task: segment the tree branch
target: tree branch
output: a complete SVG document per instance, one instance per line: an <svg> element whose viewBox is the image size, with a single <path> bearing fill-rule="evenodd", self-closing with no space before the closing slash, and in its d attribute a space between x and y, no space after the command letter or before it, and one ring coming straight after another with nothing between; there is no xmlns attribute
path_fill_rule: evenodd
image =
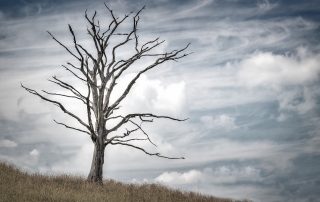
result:
<svg viewBox="0 0 320 202"><path fill-rule="evenodd" d="M66 66L64 65L60 65L63 67L68 71L71 73L77 78L81 80L86 82L87 81L79 76L69 68Z"/></svg>
<svg viewBox="0 0 320 202"><path fill-rule="evenodd" d="M139 150L143 152L148 155L152 156L156 156L161 158L172 159L186 159L183 157L170 157L162 155L159 153L152 153L148 152L144 149L135 145L129 144L130 143L120 142L110 142L110 144L115 145L122 145L134 148Z"/></svg>
<svg viewBox="0 0 320 202"><path fill-rule="evenodd" d="M44 90L40 90L43 92L49 95L58 96L64 97L77 99L81 101L85 104L86 104L86 101L81 98L77 96L73 96L57 93L52 93Z"/></svg>
<svg viewBox="0 0 320 202"><path fill-rule="evenodd" d="M49 31L46 32L60 45L68 51L66 52L68 52L73 56L80 61L81 59L77 56L67 47L65 46L67 45L65 45L54 37Z"/></svg>
<svg viewBox="0 0 320 202"><path fill-rule="evenodd" d="M81 97L79 98L85 99L85 95L84 97L76 88L69 84L65 82L64 82L56 77L56 76L51 77L55 80L51 80L49 79L47 80L58 85L61 87L70 91L76 96Z"/></svg>
<svg viewBox="0 0 320 202"><path fill-rule="evenodd" d="M47 98L40 94L36 91L32 89L25 87L21 82L21 87L23 88L30 93L35 95L48 102L50 102L54 104L59 107L62 111L75 119L82 125L86 127L86 128L90 130L89 126L77 116L66 109L60 102Z"/></svg>
<svg viewBox="0 0 320 202"><path fill-rule="evenodd" d="M87 131L82 130L74 127L72 127L66 124L59 122L58 122L55 120L53 120L56 124L65 126L66 128L75 130L81 132L88 134L89 136L93 135Z"/></svg>
<svg viewBox="0 0 320 202"><path fill-rule="evenodd" d="M107 120L118 118L122 118L122 120L116 125L112 128L108 130L110 132L115 131L119 128L124 124L131 120L130 119L138 117L141 121L148 122L152 122L153 120L142 119L145 118L159 118L168 119L176 121L184 121L188 119L179 119L168 116L156 115L149 113L132 113L134 114L129 114L125 116L118 116L110 118Z"/></svg>
<svg viewBox="0 0 320 202"><path fill-rule="evenodd" d="M148 138L146 138L150 143L156 147L158 146L152 141L151 140L148 134L143 130L141 126L143 122L143 120L140 125L139 125L133 121L131 120L128 121L130 122L136 126L138 129L139 127L139 130Z"/></svg>

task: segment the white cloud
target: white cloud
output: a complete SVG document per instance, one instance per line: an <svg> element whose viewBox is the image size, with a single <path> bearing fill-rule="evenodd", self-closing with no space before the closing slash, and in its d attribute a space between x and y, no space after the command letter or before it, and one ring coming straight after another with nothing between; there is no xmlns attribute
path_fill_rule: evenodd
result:
<svg viewBox="0 0 320 202"><path fill-rule="evenodd" d="M214 2L214 0L198 0L194 2L194 5L190 6L191 7L185 9L180 12L174 13L174 17L183 17L187 15L193 14L202 8L207 6Z"/></svg>
<svg viewBox="0 0 320 202"><path fill-rule="evenodd" d="M186 89L188 102L193 104L186 106L194 110L203 109L211 109L227 107L258 102L278 101L281 102L285 92L292 90L295 92L303 91L302 94L308 106L303 107L305 110L315 102L315 96L317 93L313 87L319 79L320 67L320 54L314 53L305 48L299 48L292 52L284 54L277 54L270 52L256 52L248 55L244 55L238 62L228 62L224 65L200 69L196 71L185 72L183 79L186 81Z"/></svg>
<svg viewBox="0 0 320 202"><path fill-rule="evenodd" d="M271 90L273 93L272 99L279 101L279 109L281 112L286 111L294 111L302 114L313 109L316 105L316 97L319 93L318 89L313 86L318 81L320 73L320 55L309 52L306 48L298 48L295 54L274 54L270 52L259 52L254 54L235 65L238 69L237 76L238 85L241 85L252 90L261 91L266 91ZM285 114L282 114L279 120L283 120Z"/></svg>
<svg viewBox="0 0 320 202"><path fill-rule="evenodd" d="M0 147L5 147L10 148L18 146L17 145L17 143L11 140L3 139L4 140L0 140Z"/></svg>
<svg viewBox="0 0 320 202"><path fill-rule="evenodd" d="M214 168L207 167L200 170L196 169L189 170L184 172L178 172L174 171L168 172L164 172L158 176L153 179L153 181L159 183L176 188L181 188L185 190L191 190L199 192L216 196L224 197L228 197L238 199L259 199L263 195L268 196L270 190L273 190L270 188L263 188L250 184L256 182L260 182L264 179L261 175L261 170L251 165L243 166L226 165L222 165ZM246 182L249 184L244 184L241 182Z"/></svg>
<svg viewBox="0 0 320 202"><path fill-rule="evenodd" d="M319 93L318 89L313 89L309 87L301 87L303 88L299 88L288 90L283 92L278 95L279 105L279 109L282 111L292 111L297 112L301 114L305 113L311 110L317 106L317 102L316 100Z"/></svg>
<svg viewBox="0 0 320 202"><path fill-rule="evenodd" d="M185 81L179 81L167 83L159 79L151 79L146 75L142 75L128 96L125 100L122 105L126 111L135 112L139 111L142 112L151 112L163 114L175 115L183 113L185 109L186 96L185 89ZM125 87L126 81L129 81L133 74L130 74L125 76L122 82L119 82L120 87L119 87L114 95L118 97Z"/></svg>
<svg viewBox="0 0 320 202"><path fill-rule="evenodd" d="M279 55L268 52L261 52L255 53L248 58L243 60L239 63L238 78L239 84L243 84L249 87L260 87L271 88L277 90L287 86L296 85L306 85L311 83L315 81L319 78L320 68L320 55L316 55L308 52L305 48L299 48L296 54Z"/></svg>
<svg viewBox="0 0 320 202"><path fill-rule="evenodd" d="M269 0L260 0L259 2L258 0L257 6L260 10L266 12L264 11L268 11L276 7L278 5L275 3L270 3Z"/></svg>
<svg viewBox="0 0 320 202"><path fill-rule="evenodd" d="M200 119L205 126L210 129L220 129L228 131L233 130L238 128L238 127L235 122L235 118L225 114L220 115L215 117L211 116L204 116L200 117Z"/></svg>
<svg viewBox="0 0 320 202"><path fill-rule="evenodd" d="M33 149L32 152L31 150L29 154L34 157L35 157L39 156L40 152L36 149Z"/></svg>
<svg viewBox="0 0 320 202"><path fill-rule="evenodd" d="M165 172L163 173L159 176L155 178L156 183L157 182L174 185L175 184L186 184L195 183L199 181L203 178L203 174L200 171L196 170L189 170L191 171L183 172Z"/></svg>
<svg viewBox="0 0 320 202"><path fill-rule="evenodd" d="M156 183L157 182L166 184L171 185L181 185L202 183L211 184L231 183L235 183L241 181L259 181L262 179L260 175L260 170L252 166L243 166L245 167L237 166L232 166L224 165L214 168L206 168L199 170L194 169L184 172L165 172L161 174L154 179Z"/></svg>

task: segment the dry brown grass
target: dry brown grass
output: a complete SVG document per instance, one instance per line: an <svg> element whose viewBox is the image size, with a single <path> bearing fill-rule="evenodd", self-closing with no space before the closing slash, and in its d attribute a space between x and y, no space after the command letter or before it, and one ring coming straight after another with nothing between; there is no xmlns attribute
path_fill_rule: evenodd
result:
<svg viewBox="0 0 320 202"><path fill-rule="evenodd" d="M0 201L7 202L26 201L30 202L41 201L51 202L56 201L74 201L81 202L88 201L92 202L101 201L119 202L126 201L139 202L148 201L183 202L199 201L204 202L230 202L233 200L227 199L223 199L202 195L192 192L183 192L167 188L166 187L154 184L145 184L141 185L131 184L125 184L110 180L105 181L103 186L100 186L88 183L83 179L78 177L62 176L57 176L31 175L20 171L12 166L0 163Z"/></svg>

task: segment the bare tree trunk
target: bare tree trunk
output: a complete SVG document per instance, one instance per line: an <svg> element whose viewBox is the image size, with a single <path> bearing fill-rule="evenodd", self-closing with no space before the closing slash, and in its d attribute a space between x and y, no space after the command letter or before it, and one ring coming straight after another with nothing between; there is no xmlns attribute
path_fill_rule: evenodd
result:
<svg viewBox="0 0 320 202"><path fill-rule="evenodd" d="M94 149L92 162L90 172L88 176L87 181L96 183L101 184L102 184L103 175L103 171L104 157L105 147L103 143L98 143L101 142L97 140L94 145Z"/></svg>

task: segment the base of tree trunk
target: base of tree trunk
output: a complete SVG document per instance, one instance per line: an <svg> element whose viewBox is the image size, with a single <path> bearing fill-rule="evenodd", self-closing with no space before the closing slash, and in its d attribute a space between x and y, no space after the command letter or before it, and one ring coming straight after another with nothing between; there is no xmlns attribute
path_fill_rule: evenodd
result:
<svg viewBox="0 0 320 202"><path fill-rule="evenodd" d="M89 174L86 181L98 184L103 184L103 171L104 157L104 153L105 149L104 145L100 145L97 143L93 144L95 145L94 149L92 162L91 167Z"/></svg>

